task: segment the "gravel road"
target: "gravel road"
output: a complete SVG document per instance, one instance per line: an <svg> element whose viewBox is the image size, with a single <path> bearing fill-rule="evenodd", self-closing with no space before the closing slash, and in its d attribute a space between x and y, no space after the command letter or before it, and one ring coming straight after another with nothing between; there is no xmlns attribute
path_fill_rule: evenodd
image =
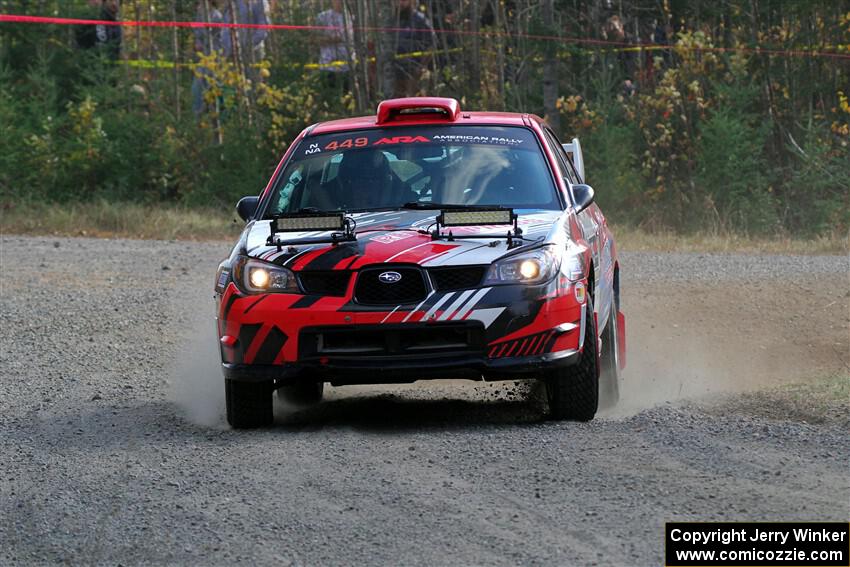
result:
<svg viewBox="0 0 850 567"><path fill-rule="evenodd" d="M228 243L0 237L0 364L0 565L261 565L460 565L663 565L663 522L677 520L844 520L850 519L850 421L847 402L824 407L767 393L774 384L847 374L850 361L848 258L623 253L623 283L630 349L622 406L588 424L546 422L537 390L526 385L445 381L407 386L330 388L329 400L314 409L277 407L275 429L237 433L226 428L221 417L222 381L215 359L211 297L212 274Z"/></svg>

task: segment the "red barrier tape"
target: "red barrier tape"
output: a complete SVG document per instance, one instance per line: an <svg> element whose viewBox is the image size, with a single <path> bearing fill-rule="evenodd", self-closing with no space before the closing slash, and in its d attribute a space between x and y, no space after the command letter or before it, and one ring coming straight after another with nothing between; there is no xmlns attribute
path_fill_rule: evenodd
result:
<svg viewBox="0 0 850 567"><path fill-rule="evenodd" d="M790 50L738 47L734 48L712 47L689 47L653 44L637 44L588 38L572 38L559 36L528 34L512 34L505 32L499 32L456 30L420 30L396 27L367 27L363 26L356 29L367 32L398 32L431 33L465 36L511 37L553 41L565 43L623 47L638 49L685 49L693 51L716 52L738 52L793 57L821 57L850 60L850 54L811 50ZM131 27L174 28L217 28L304 31L335 31L336 27L328 26L273 24L254 24L181 21L109 21L90 19L64 18L6 14L0 14L0 23L48 24L65 25L101 25Z"/></svg>

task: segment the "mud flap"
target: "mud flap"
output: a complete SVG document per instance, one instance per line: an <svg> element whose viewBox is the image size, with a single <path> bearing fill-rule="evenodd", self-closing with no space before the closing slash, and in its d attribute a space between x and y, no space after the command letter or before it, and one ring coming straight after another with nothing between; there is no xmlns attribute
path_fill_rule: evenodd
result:
<svg viewBox="0 0 850 567"><path fill-rule="evenodd" d="M618 311L617 314L617 333L619 370L623 370L626 365L626 336L625 317L623 313Z"/></svg>

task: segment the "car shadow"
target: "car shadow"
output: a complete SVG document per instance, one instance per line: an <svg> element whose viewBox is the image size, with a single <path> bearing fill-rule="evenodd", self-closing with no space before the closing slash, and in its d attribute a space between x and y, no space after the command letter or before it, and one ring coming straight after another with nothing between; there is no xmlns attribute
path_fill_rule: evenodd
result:
<svg viewBox="0 0 850 567"><path fill-rule="evenodd" d="M118 400L91 401L65 408L53 407L31 412L6 424L5 440L24 447L38 440L39 450L54 449L59 452L72 448L109 450L162 444L226 444L252 436L276 436L282 433L308 433L330 428L351 429L372 433L389 434L433 430L472 431L481 426L513 427L540 424L546 420L545 405L534 390L519 395L471 400L450 397L407 397L403 394L391 393L348 394L342 397L335 397L309 407L286 405L275 399L275 422L273 426L256 430L233 430L228 427L223 415L216 425L203 425L192 422L179 405L172 401Z"/></svg>
<svg viewBox="0 0 850 567"><path fill-rule="evenodd" d="M285 406L280 403L276 408L275 428L292 431L315 430L327 427L343 426L376 433L398 433L415 430L440 429L458 430L480 426L535 424L546 420L545 409L536 396L532 395L517 399L469 400L444 398L438 399L408 399L393 393L369 396L354 396L330 400L308 407Z"/></svg>

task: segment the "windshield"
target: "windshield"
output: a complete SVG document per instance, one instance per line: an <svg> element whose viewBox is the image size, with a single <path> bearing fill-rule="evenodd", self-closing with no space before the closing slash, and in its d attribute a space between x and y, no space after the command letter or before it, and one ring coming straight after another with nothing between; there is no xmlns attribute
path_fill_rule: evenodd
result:
<svg viewBox="0 0 850 567"><path fill-rule="evenodd" d="M478 126L445 127L423 126L336 133L305 138L299 146L275 186L266 216L307 211L365 211L379 209L439 205L501 206L522 209L562 209L555 186L534 133L522 127Z"/></svg>

